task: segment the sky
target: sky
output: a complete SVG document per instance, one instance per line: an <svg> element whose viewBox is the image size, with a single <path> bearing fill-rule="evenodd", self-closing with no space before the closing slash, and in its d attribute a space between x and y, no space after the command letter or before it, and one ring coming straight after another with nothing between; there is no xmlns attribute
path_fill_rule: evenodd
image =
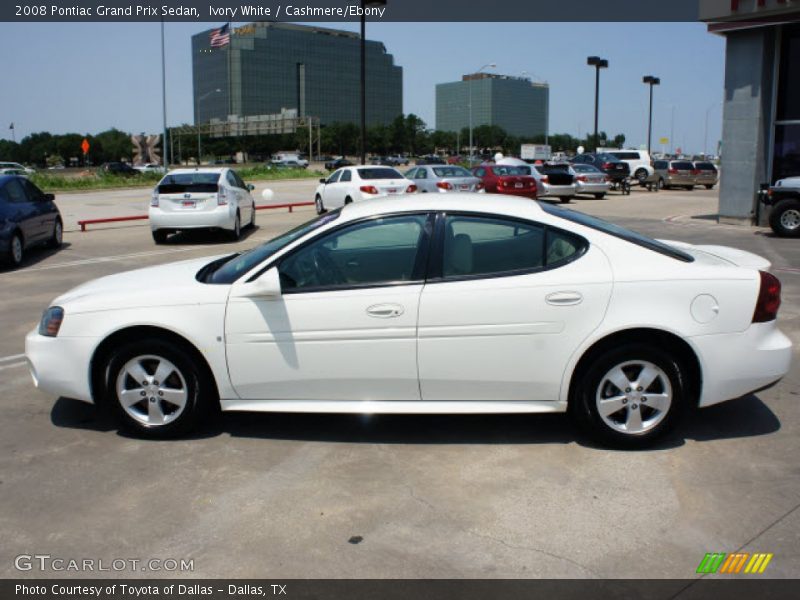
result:
<svg viewBox="0 0 800 600"><path fill-rule="evenodd" d="M432 129L435 125L435 83L454 81L488 63L497 63L496 74L527 75L550 84L550 132L584 135L594 127L594 69L586 65L586 56L598 55L611 61L609 69L601 71L600 128L611 136L624 132L629 148L647 143L648 88L641 80L648 73L661 78L661 85L655 88L653 146L659 150L658 138L674 136L674 145L689 153L703 152L708 121L708 149L712 154L721 135L724 70L724 37L709 34L702 23L367 23L367 38L382 41L404 71L403 112L418 114ZM0 138L12 138L7 124L14 122L16 139L37 131L95 133L114 127L132 133L161 131L162 117L160 23L0 23L0 56L4 56L4 83L0 89ZM167 117L169 126L193 122L190 36L214 25L206 23L166 23L167 91ZM357 31L358 23L345 23L338 28Z"/></svg>

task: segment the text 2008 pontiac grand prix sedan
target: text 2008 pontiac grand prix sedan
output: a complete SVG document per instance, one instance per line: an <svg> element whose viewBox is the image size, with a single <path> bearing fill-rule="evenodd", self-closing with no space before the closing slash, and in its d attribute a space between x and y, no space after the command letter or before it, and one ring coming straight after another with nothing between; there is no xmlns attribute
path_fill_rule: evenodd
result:
<svg viewBox="0 0 800 600"><path fill-rule="evenodd" d="M46 392L111 406L123 426L147 437L174 436L189 430L218 403L223 410L359 413L510 413L569 412L593 435L609 445L644 446L672 427L685 407L712 405L776 383L789 369L792 345L776 326L781 286L761 257L731 248L656 241L586 215L520 198L453 193L446 196L413 195L353 204L322 216L245 253L187 261L108 276L82 285L56 299L44 314L38 329L27 335L26 350L35 383Z"/></svg>

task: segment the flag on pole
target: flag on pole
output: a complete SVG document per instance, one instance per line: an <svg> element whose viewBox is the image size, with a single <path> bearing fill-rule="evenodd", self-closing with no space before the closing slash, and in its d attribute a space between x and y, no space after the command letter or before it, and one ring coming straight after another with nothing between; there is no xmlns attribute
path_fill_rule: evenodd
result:
<svg viewBox="0 0 800 600"><path fill-rule="evenodd" d="M230 24L226 24L220 28L213 30L210 35L210 48L220 48L230 44Z"/></svg>

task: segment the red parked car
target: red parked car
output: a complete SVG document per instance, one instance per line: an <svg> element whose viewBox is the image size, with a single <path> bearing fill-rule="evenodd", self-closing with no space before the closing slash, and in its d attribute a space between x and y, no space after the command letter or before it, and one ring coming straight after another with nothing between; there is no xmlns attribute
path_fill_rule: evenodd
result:
<svg viewBox="0 0 800 600"><path fill-rule="evenodd" d="M535 178L527 174L527 170L521 167L489 164L484 164L472 169L473 174L480 179L487 193L495 193L522 196L533 199L537 199L537 186Z"/></svg>

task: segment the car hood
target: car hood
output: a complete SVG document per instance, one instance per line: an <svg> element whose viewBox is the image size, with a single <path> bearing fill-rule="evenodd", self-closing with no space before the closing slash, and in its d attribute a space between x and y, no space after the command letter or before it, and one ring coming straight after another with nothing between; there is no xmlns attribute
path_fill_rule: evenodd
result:
<svg viewBox="0 0 800 600"><path fill-rule="evenodd" d="M800 177L789 177L777 181L774 187L800 188Z"/></svg>
<svg viewBox="0 0 800 600"><path fill-rule="evenodd" d="M187 260L123 272L89 281L63 294L54 300L51 305L57 305L72 313L76 313L139 307L150 307L207 302L222 301L226 298L229 286L204 284L196 280L196 274L203 266L226 255L220 255Z"/></svg>

